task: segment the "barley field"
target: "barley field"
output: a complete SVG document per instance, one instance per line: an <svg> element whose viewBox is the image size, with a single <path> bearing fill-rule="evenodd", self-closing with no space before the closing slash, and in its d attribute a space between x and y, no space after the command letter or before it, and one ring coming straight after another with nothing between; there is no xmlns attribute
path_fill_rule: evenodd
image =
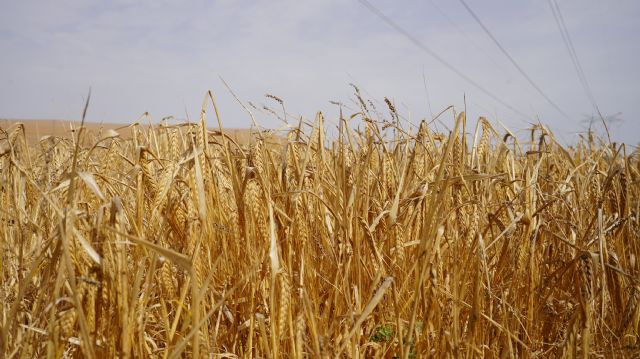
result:
<svg viewBox="0 0 640 359"><path fill-rule="evenodd" d="M258 131L240 143L226 134L210 94L199 121L193 124L144 126L132 125L126 138L110 128L85 133L81 127L65 136L51 136L29 143L23 124L3 128L0 134L0 356L11 358L47 357L128 358L359 358L486 357L490 358L583 357L637 357L640 353L639 152L589 132L570 146L562 146L546 126L533 125L524 141L486 118L471 119L451 107L439 117L452 128L438 131L430 121L413 128L400 117L392 103L377 111L360 99L361 109L327 121L322 114L276 135Z"/></svg>

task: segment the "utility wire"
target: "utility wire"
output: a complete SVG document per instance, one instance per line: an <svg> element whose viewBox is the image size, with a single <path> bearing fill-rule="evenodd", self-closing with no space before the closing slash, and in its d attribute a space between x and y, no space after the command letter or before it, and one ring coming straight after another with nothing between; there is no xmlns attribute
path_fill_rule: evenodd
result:
<svg viewBox="0 0 640 359"><path fill-rule="evenodd" d="M526 115L501 99L496 95L479 84L463 73L432 50L425 45L419 40L404 29L366 0L358 0L360 3L395 30L406 38L417 47L432 57L437 61L471 85L502 105L514 112L527 119L530 119L530 116Z"/></svg>
<svg viewBox="0 0 640 359"><path fill-rule="evenodd" d="M550 6L556 23L561 34L565 47L567 50L582 86L588 98L598 115L602 118L602 115L590 87L574 47L563 17L559 7L557 1L553 0L547 0Z"/></svg>
<svg viewBox="0 0 640 359"><path fill-rule="evenodd" d="M454 21L438 6L434 0L430 0L431 5L436 9L439 14L463 37L477 50L482 53L498 68L508 77L511 77L504 67L499 64L494 58L490 56L488 51L480 46L477 42L472 40L462 28Z"/></svg>
<svg viewBox="0 0 640 359"><path fill-rule="evenodd" d="M459 0L461 3L474 19L481 27L484 31L491 39L495 44L521 74L539 94L561 114L568 119L569 117L556 103L552 101L532 79L506 50L482 22L479 18L467 4L464 0Z"/></svg>

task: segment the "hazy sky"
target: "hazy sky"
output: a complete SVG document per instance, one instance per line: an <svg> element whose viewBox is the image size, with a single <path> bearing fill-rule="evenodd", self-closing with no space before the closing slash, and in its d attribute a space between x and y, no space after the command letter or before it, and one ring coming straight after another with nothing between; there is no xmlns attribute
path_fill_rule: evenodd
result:
<svg viewBox="0 0 640 359"><path fill-rule="evenodd" d="M88 118L93 121L132 122L147 110L156 121L166 116L197 118L205 92L213 89L226 127L248 127L251 122L218 78L223 77L242 100L276 107L264 94L269 93L282 97L289 113L310 118L321 109L330 121L338 115L332 99L351 105L354 82L373 100L392 99L402 115L416 122L451 105L462 111L465 94L470 117L485 116L495 123L498 119L514 130L538 118L569 142L588 125L584 120L596 114L581 86L547 1L466 0L470 7L533 80L570 118L565 118L531 87L486 35L458 0L392 1L370 0L375 6L452 65L528 117L521 116L481 92L425 53L355 0L299 1L96 1L62 0L58 1L3 1L0 14L0 117L79 119L88 88L93 89ZM640 139L640 111L636 105L640 99L640 39L640 0L557 0L593 95L604 115L617 115L611 129L615 138L636 145ZM255 112L261 125L272 127L280 124L267 113ZM429 101L422 76L426 79Z"/></svg>

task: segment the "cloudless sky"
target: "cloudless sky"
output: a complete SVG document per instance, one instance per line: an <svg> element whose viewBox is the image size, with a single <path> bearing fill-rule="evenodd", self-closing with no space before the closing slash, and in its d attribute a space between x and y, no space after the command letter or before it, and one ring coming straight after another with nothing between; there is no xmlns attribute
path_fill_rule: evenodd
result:
<svg viewBox="0 0 640 359"><path fill-rule="evenodd" d="M0 14L0 117L78 119L89 87L93 88L88 120L131 123L147 110L156 121L166 116L197 119L206 90L214 90L225 127L248 127L252 123L218 78L223 77L243 101L278 108L275 102L263 96L268 92L282 98L289 113L311 119L320 109L330 121L337 117L336 106L329 104L330 99L353 105L353 89L347 84L356 83L367 97L379 101L389 96L404 117L416 123L451 105L462 111L466 95L469 117L485 116L497 126L497 119L513 130L523 129L536 119L550 126L567 143L588 127L588 119L596 114L579 81L547 1L466 0L470 7L539 87L570 117L562 117L514 68L457 0L399 1L370 0L372 4L441 57L526 116L519 115L477 90L398 33L356 0L297 1L291 0L251 1L89 1L71 0L49 1L2 1ZM576 51L601 112L617 120L610 123L614 139L636 145L639 141L640 72L637 62L640 57L640 2L635 0L557 0ZM261 126L277 127L281 124L267 112L254 110Z"/></svg>

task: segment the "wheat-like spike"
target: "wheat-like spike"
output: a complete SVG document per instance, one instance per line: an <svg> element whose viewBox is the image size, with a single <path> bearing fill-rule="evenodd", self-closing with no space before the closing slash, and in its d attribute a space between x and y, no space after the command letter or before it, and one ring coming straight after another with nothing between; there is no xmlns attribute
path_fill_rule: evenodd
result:
<svg viewBox="0 0 640 359"><path fill-rule="evenodd" d="M598 177L596 177L591 180L589 184L589 188L590 200L594 202L595 203L600 203L604 196L604 193L601 187L601 185L600 181Z"/></svg>
<svg viewBox="0 0 640 359"><path fill-rule="evenodd" d="M477 154L477 159L479 168L482 169L484 166L485 159L485 155L488 150L489 138L489 134L488 123L485 117L480 117L480 120L482 128L482 132L480 141L478 145Z"/></svg>
<svg viewBox="0 0 640 359"><path fill-rule="evenodd" d="M264 162L263 153L263 141L258 139L252 147L251 145L249 158L250 166L254 167L258 174L266 176L265 170L266 170Z"/></svg>
<svg viewBox="0 0 640 359"><path fill-rule="evenodd" d="M438 288L438 278L437 265L430 263L428 271L428 284L426 302L426 307L427 309L425 317L429 324L433 324L432 322L437 319L435 318L439 312L439 303L437 298Z"/></svg>
<svg viewBox="0 0 640 359"><path fill-rule="evenodd" d="M296 147L293 142L289 142L286 147L286 157L284 161L284 167L282 176L281 180L285 189L292 189L296 188L297 180L297 153Z"/></svg>
<svg viewBox="0 0 640 359"><path fill-rule="evenodd" d="M172 266L169 262L165 260L162 264L159 269L160 278L160 282L162 286L162 289L165 294L167 298L176 298L176 291L174 281L174 277L173 273Z"/></svg>
<svg viewBox="0 0 640 359"><path fill-rule="evenodd" d="M304 340L305 322L303 313L300 313L296 318L295 322L295 326L296 344L295 352L298 358L304 358L303 352Z"/></svg>
<svg viewBox="0 0 640 359"><path fill-rule="evenodd" d="M96 327L96 306L97 288L92 284L87 290L84 296L83 305L85 309L86 316L86 320L88 328L91 332L95 331Z"/></svg>
<svg viewBox="0 0 640 359"><path fill-rule="evenodd" d="M350 149L345 146L343 150L343 154L344 162L346 177L347 184L349 188L353 186L355 182L355 175L353 166L354 164L354 156Z"/></svg>
<svg viewBox="0 0 640 359"><path fill-rule="evenodd" d="M459 135L455 134L452 152L452 160L454 175L458 175L462 172L463 158L462 149L462 143Z"/></svg>
<svg viewBox="0 0 640 359"><path fill-rule="evenodd" d="M405 228L399 221L393 225L394 236L395 242L394 244L395 248L395 253L397 257L396 260L401 262L405 260L405 252L404 245L406 241L405 238Z"/></svg>
<svg viewBox="0 0 640 359"><path fill-rule="evenodd" d="M169 154L171 159L175 160L179 159L181 154L183 151L181 144L178 137L178 129L174 128L170 128L172 129L169 129Z"/></svg>
<svg viewBox="0 0 640 359"><path fill-rule="evenodd" d="M633 320L638 314L637 314L640 308L638 304L640 296L640 286L636 285L632 285L629 289L629 294L626 306L621 320L620 325L617 331L618 335L623 335Z"/></svg>
<svg viewBox="0 0 640 359"><path fill-rule="evenodd" d="M148 159L146 155L147 150L142 149L140 156L140 161L139 161L141 169L143 176L144 186L147 187L147 192L152 194L154 197L158 192L158 185L154 176L151 169L151 164Z"/></svg>
<svg viewBox="0 0 640 359"><path fill-rule="evenodd" d="M619 193L620 193L618 213L622 216L626 215L627 201L629 189L629 182L627 178L627 173L623 169L619 176Z"/></svg>
<svg viewBox="0 0 640 359"><path fill-rule="evenodd" d="M475 239L478 232L479 222L480 221L479 208L477 204L472 205L472 211L470 216L471 218L468 228L467 236L468 236L469 243L472 243Z"/></svg>
<svg viewBox="0 0 640 359"><path fill-rule="evenodd" d="M425 153L425 149L421 146L417 145L414 149L412 167L412 169L417 177L421 179L424 178L427 169L426 165L426 161L427 157Z"/></svg>
<svg viewBox="0 0 640 359"><path fill-rule="evenodd" d="M575 310L571 317L571 321L566 329L565 339L560 349L558 357L563 359L566 358L575 358L577 355L577 347L576 349L578 333L580 331L581 323L581 310Z"/></svg>
<svg viewBox="0 0 640 359"><path fill-rule="evenodd" d="M585 303L589 302L593 294L592 290L593 286L593 262L591 254L587 252L581 255L579 263L580 269L580 275L581 281L580 292L583 299Z"/></svg>
<svg viewBox="0 0 640 359"><path fill-rule="evenodd" d="M304 248L309 238L309 232L306 219L307 218L304 204L303 203L303 197L301 194L295 197L294 210L294 218L296 230L297 238L300 244L301 248Z"/></svg>
<svg viewBox="0 0 640 359"><path fill-rule="evenodd" d="M349 85L353 87L355 91L355 95L356 97L359 101L361 107L364 112L368 112L367 106L366 106L365 102L362 97L359 89L355 84L351 83Z"/></svg>
<svg viewBox="0 0 640 359"><path fill-rule="evenodd" d="M371 248L371 250L376 260L373 264L375 271L378 271L381 263L382 259L377 243L375 242L374 235L369 229L367 224L365 220L361 218L360 222L366 233L366 237L368 244Z"/></svg>
<svg viewBox="0 0 640 359"><path fill-rule="evenodd" d="M279 285L280 287L278 308L278 335L282 338L285 334L286 326L288 319L291 301L291 282L287 273L283 271L284 272L279 273Z"/></svg>
<svg viewBox="0 0 640 359"><path fill-rule="evenodd" d="M161 177L160 181L156 186L157 192L151 192L154 196L153 203L151 208L158 213L162 213L167 203L167 196L170 190L172 183L174 179L173 177L175 169L175 165L171 164L170 163L164 171ZM151 191L153 191L153 187L151 187Z"/></svg>
<svg viewBox="0 0 640 359"><path fill-rule="evenodd" d="M324 337L321 336L319 339L320 352L319 354L320 358L325 359L327 359L331 357L331 353L330 349L326 343Z"/></svg>
<svg viewBox="0 0 640 359"><path fill-rule="evenodd" d="M390 194L395 193L396 183L396 179L395 172L393 168L392 161L390 155L384 153L382 160L382 173L383 179L382 184L382 188L386 193Z"/></svg>
<svg viewBox="0 0 640 359"><path fill-rule="evenodd" d="M214 174L218 184L218 190L222 193L226 191L233 191L233 185L229 170L225 164L222 159L224 155L220 149L214 149L211 158L211 165L213 169ZM230 202L234 202L232 201L224 201L221 203Z"/></svg>
<svg viewBox="0 0 640 359"><path fill-rule="evenodd" d="M250 179L246 184L244 195L244 205L246 210L250 213L255 225L254 227L261 240L266 240L268 237L266 212L263 200L263 194L262 189L259 183L256 179Z"/></svg>
<svg viewBox="0 0 640 359"><path fill-rule="evenodd" d="M74 335L74 331L77 318L77 314L75 309L71 308L71 309L65 311L59 314L58 325L60 329L60 335L64 338L68 338Z"/></svg>
<svg viewBox="0 0 640 359"><path fill-rule="evenodd" d="M192 261L193 273L194 275L192 279L194 283L198 288L202 286L207 275L208 270L206 267L206 261L203 254L207 250L201 245L198 249L198 251L195 250L196 242L197 241L193 240L188 242L187 253L193 253ZM189 223L189 238L197 238L202 230L202 226L200 224L197 220L194 220Z"/></svg>
<svg viewBox="0 0 640 359"><path fill-rule="evenodd" d="M24 136L24 130L25 128L23 123L19 123L14 126L14 128L9 133L8 138L8 142L17 149L19 150L20 148L19 144L17 142L18 137L23 136Z"/></svg>

